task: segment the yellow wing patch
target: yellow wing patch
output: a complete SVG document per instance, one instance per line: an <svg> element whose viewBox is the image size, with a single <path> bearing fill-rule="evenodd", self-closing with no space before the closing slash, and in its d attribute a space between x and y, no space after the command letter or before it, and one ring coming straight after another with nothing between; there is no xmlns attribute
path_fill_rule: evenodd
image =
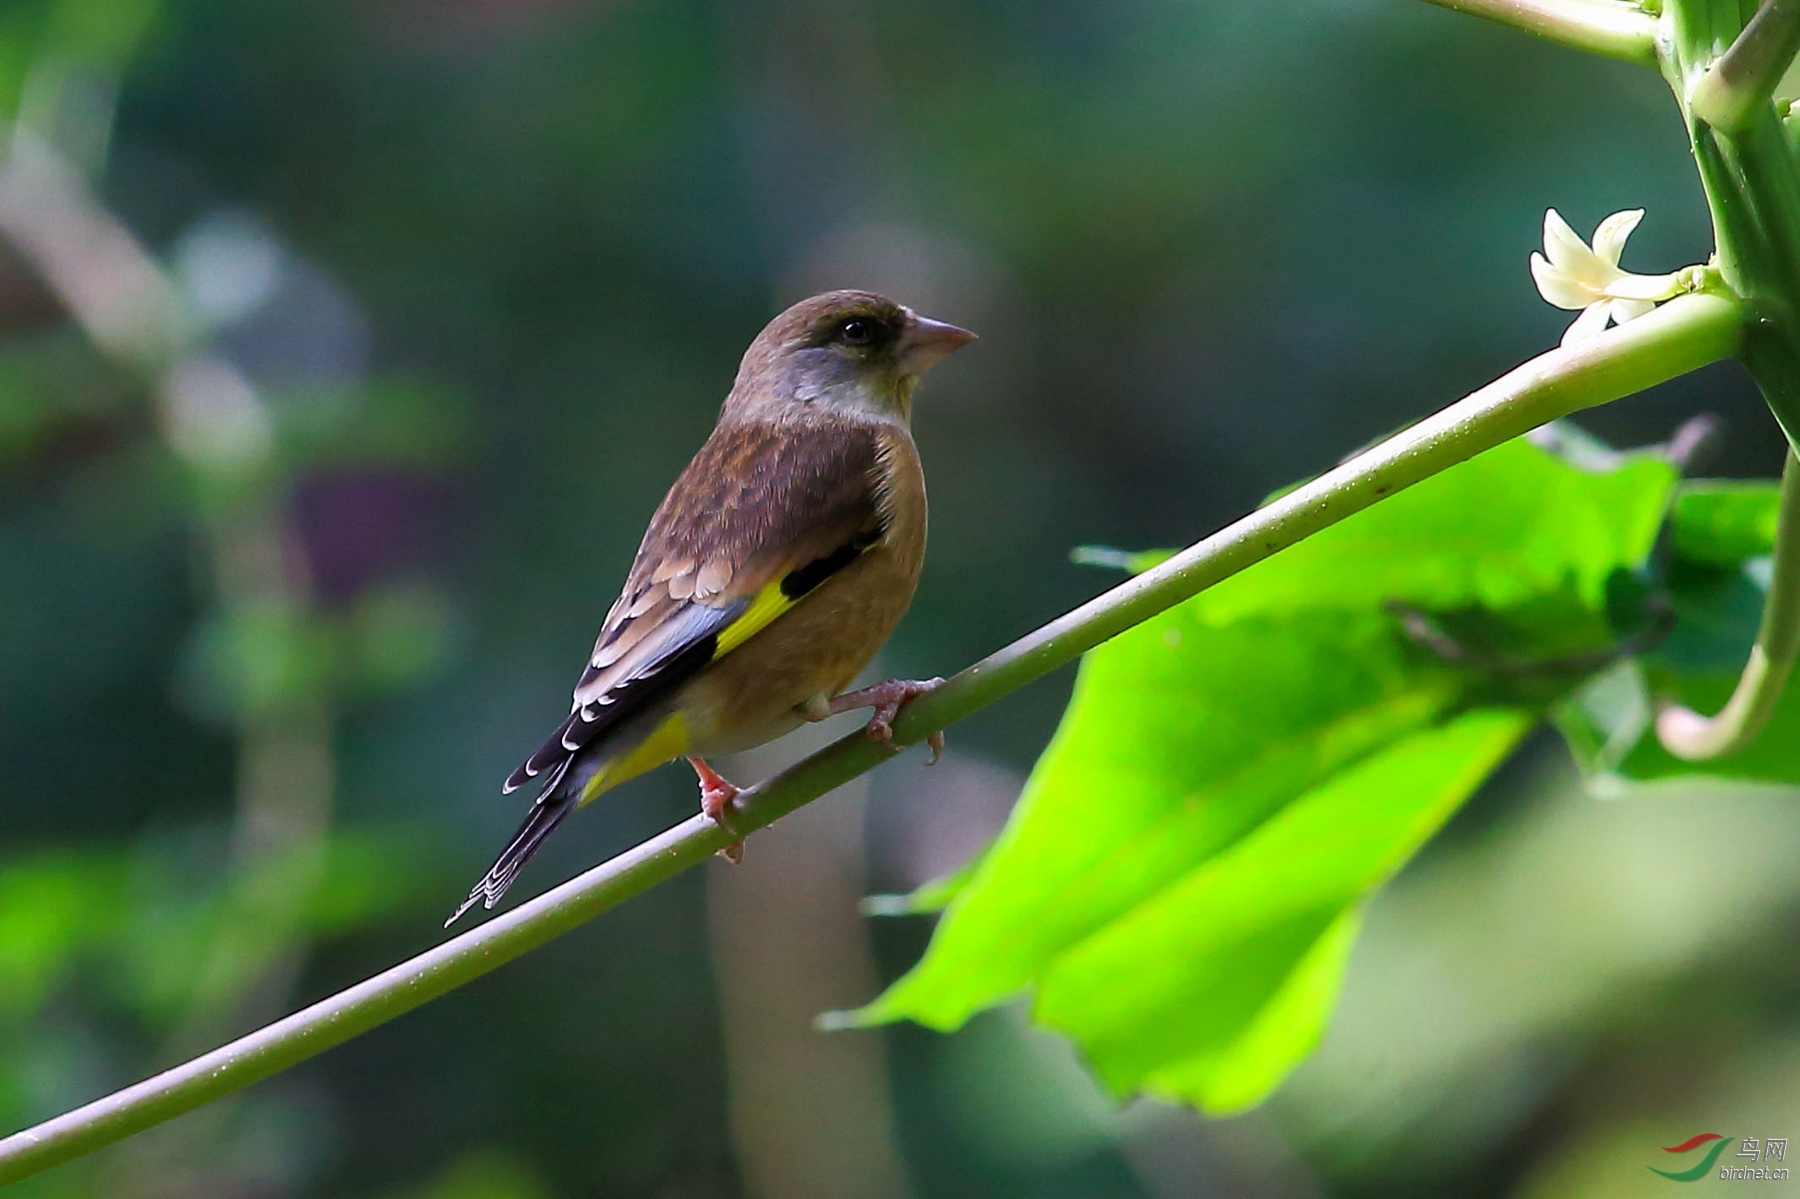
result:
<svg viewBox="0 0 1800 1199"><path fill-rule="evenodd" d="M684 715L678 711L665 718L645 740L632 750L602 767L583 788L579 802L583 806L605 791L684 754L691 744L691 733ZM764 586L741 615L719 632L713 661L741 645L799 602L782 593L780 579Z"/></svg>
<svg viewBox="0 0 1800 1199"><path fill-rule="evenodd" d="M781 615L796 605L797 601L783 593L780 578L763 585L746 610L735 620L719 633L714 660L739 647Z"/></svg>

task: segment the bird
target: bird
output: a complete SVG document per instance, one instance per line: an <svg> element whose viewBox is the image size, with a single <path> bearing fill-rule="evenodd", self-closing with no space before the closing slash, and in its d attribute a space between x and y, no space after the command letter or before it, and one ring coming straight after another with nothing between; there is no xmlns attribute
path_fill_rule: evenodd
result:
<svg viewBox="0 0 1800 1199"><path fill-rule="evenodd" d="M888 742L900 707L942 681L893 679L854 691L844 691L885 643L910 604L922 567L928 527L923 468L910 428L913 395L921 375L977 335L865 290L837 290L802 299L771 320L746 350L713 429L657 508L575 686L570 713L505 782L505 794L537 781L537 796L521 825L445 927L477 903L494 908L526 862L568 815L623 782L684 756L699 778L702 812L728 830L737 789L705 760L766 743L809 721L857 708L873 708L868 735ZM720 852L734 862L742 855L742 839ZM932 761L942 750L941 734L932 734Z"/></svg>

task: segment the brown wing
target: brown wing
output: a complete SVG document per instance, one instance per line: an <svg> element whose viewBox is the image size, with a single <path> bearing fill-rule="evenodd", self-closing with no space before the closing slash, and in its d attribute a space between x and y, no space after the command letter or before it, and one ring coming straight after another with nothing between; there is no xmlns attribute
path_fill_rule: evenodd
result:
<svg viewBox="0 0 1800 1199"><path fill-rule="evenodd" d="M778 584L782 601L795 602L880 539L884 527L877 496L881 459L877 435L870 429L788 416L779 422L722 422L681 474L652 519L623 591L607 616L575 690L570 716L507 780L507 792L566 761L608 730L687 680L743 638L733 638L734 623L770 619L781 607L755 603L771 583Z"/></svg>

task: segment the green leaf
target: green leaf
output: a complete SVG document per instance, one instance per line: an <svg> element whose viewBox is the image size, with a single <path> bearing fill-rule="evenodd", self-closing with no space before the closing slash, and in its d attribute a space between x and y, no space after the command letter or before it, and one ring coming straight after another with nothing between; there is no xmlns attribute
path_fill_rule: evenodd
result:
<svg viewBox="0 0 1800 1199"><path fill-rule="evenodd" d="M866 916L885 917L927 914L942 911L973 877L982 859L978 855L967 863L945 875L928 881L910 892L902 894L880 894L865 896L858 909Z"/></svg>
<svg viewBox="0 0 1800 1199"><path fill-rule="evenodd" d="M60 981L75 954L117 919L111 914L123 903L123 868L116 855L52 852L0 863L0 1016L35 1011Z"/></svg>
<svg viewBox="0 0 1800 1199"><path fill-rule="evenodd" d="M1676 473L1663 457L1648 453L1621 455L1619 468L1602 474L1579 468L1523 440L1515 440L1414 486L1207 591L1195 600L1215 621L1298 610L1372 608L1396 598L1433 610L1477 605L1494 611L1515 607L1567 583L1586 606L1600 611L1607 581L1615 570L1639 564L1655 539Z"/></svg>
<svg viewBox="0 0 1800 1199"><path fill-rule="evenodd" d="M1671 509L1667 589L1676 624L1664 641L1637 661L1594 679L1558 708L1555 720L1585 772L1604 786L1617 787L1629 782L1697 775L1751 781L1800 783L1800 697L1790 685L1768 726L1754 743L1737 754L1697 764L1678 759L1662 748L1654 733L1653 716L1657 702L1678 702L1700 712L1716 712L1731 694L1757 633L1766 594L1779 494L1775 482L1708 481L1683 484Z"/></svg>
<svg viewBox="0 0 1800 1199"><path fill-rule="evenodd" d="M924 961L862 1015L867 1019L910 1018L937 1028L953 1028L979 1009L1022 991L1051 958L1169 886L1207 857L1228 847L1294 798L1398 737L1420 729L1445 713L1460 691L1452 671L1426 659L1383 613L1298 615L1282 621L1241 621L1221 629L1205 622L1190 603L1123 634L1084 660L1068 715L1028 783L1012 819L975 874L952 902Z"/></svg>
<svg viewBox="0 0 1800 1199"><path fill-rule="evenodd" d="M1643 674L1637 677L1646 694L1641 704L1646 714L1642 722L1619 723L1612 713L1582 713L1558 717L1567 735L1571 723L1577 730L1571 741L1589 752L1580 756L1584 765L1602 778L1639 782L1678 777L1712 777L1754 782L1800 784L1800 690L1789 684L1763 733L1750 745L1734 755L1697 763L1676 758L1659 744L1648 718L1650 693L1679 702L1701 713L1712 713L1722 708L1737 683L1737 672L1727 674L1679 675L1659 671L1650 676L1654 685L1646 685ZM1590 743L1609 736L1616 739L1609 752L1601 752Z"/></svg>
<svg viewBox="0 0 1800 1199"><path fill-rule="evenodd" d="M1516 441L1398 495L1109 642L1084 658L1070 707L1000 837L955 890L923 960L850 1021L866 1024L905 1018L949 1030L985 1007L1031 993L1037 1019L1072 1036L1113 1090L1146 1090L1224 1113L1259 1103L1316 1044L1333 1005L1363 901L1453 814L1546 707L1580 678L1529 679L1530 672L1452 666L1413 640L1387 608L1396 599L1433 612L1447 631L1498 664L1608 648L1616 640L1607 616L1619 573L1640 568L1656 540L1675 473L1653 455L1613 455L1600 470ZM1132 555L1107 554L1104 561L1135 567Z"/></svg>
<svg viewBox="0 0 1800 1199"><path fill-rule="evenodd" d="M353 682L372 691L398 690L415 683L447 659L457 628L457 614L450 598L440 589L421 581L378 584L359 594L350 610L344 631L347 641L347 664Z"/></svg>
<svg viewBox="0 0 1800 1199"><path fill-rule="evenodd" d="M1525 713L1487 709L1401 739L1307 791L1245 839L1056 959L1042 976L1035 1011L1039 1019L1080 1042L1111 1089L1128 1093L1152 1080L1211 1110L1235 1110L1259 1102L1316 1042L1338 987L1356 905L1402 865L1453 814L1531 725Z"/></svg>
<svg viewBox="0 0 1800 1199"><path fill-rule="evenodd" d="M1213 1114L1226 1115L1249 1110L1269 1096L1293 1068L1310 1055L1322 1039L1339 994L1361 920L1361 905L1347 909L1310 947L1269 998L1268 1002L1225 1044L1157 1068L1143 1077L1142 1088L1148 1093L1176 1102L1188 1102Z"/></svg>
<svg viewBox="0 0 1800 1199"><path fill-rule="evenodd" d="M1747 558L1769 553L1773 547L1779 505L1778 488L1772 481L1704 480L1682 485L1671 516L1673 549L1679 557L1695 562L1705 562L1734 567Z"/></svg>
<svg viewBox="0 0 1800 1199"><path fill-rule="evenodd" d="M1108 546L1087 545L1078 547L1070 553L1070 559L1074 564L1121 570L1131 574L1143 573L1173 556L1178 551L1167 549L1155 549L1143 551L1129 551Z"/></svg>

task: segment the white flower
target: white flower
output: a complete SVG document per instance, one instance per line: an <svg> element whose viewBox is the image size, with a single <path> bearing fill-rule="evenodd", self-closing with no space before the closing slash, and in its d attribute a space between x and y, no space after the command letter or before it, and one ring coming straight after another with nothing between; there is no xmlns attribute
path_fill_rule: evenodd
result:
<svg viewBox="0 0 1800 1199"><path fill-rule="evenodd" d="M1654 277L1621 271L1618 264L1625 242L1644 215L1643 210L1626 210L1609 215L1596 228L1590 248L1553 208L1545 214L1544 254L1531 254L1530 269L1542 297L1555 307L1582 311L1561 339L1564 347L1601 334L1610 322L1620 324L1649 312L1658 303L1694 288L1693 268Z"/></svg>

